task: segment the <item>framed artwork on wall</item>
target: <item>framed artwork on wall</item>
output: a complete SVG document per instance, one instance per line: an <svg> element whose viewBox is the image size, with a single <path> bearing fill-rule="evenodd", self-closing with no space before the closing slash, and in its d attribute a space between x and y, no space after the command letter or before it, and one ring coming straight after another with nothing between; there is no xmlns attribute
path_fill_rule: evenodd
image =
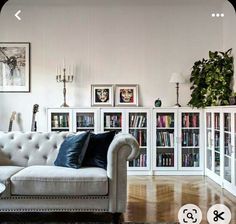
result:
<svg viewBox="0 0 236 224"><path fill-rule="evenodd" d="M30 43L26 42L0 42L0 92L30 92Z"/></svg>
<svg viewBox="0 0 236 224"><path fill-rule="evenodd" d="M130 85L116 85L115 96L115 105L118 106L138 106L138 86L137 84L134 84Z"/></svg>
<svg viewBox="0 0 236 224"><path fill-rule="evenodd" d="M114 104L114 90L113 85L103 84L105 85L93 85L95 84L91 85L91 106L113 106Z"/></svg>

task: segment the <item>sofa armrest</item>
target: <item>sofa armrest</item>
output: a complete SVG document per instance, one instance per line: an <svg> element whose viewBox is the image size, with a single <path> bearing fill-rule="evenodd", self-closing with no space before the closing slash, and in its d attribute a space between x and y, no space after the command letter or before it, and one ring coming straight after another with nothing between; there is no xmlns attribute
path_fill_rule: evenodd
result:
<svg viewBox="0 0 236 224"><path fill-rule="evenodd" d="M129 134L125 134L119 133L121 134L117 134L111 143L108 150L107 161L108 161L107 168L107 175L109 179L109 206L110 212L124 212L126 208L127 194L127 162L136 158L139 154L139 144L133 136Z"/></svg>

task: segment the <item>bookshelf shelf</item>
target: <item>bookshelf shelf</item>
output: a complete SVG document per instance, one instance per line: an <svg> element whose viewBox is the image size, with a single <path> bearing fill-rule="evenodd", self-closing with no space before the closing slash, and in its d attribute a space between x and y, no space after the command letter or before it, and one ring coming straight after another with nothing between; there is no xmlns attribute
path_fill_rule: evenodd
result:
<svg viewBox="0 0 236 224"><path fill-rule="evenodd" d="M201 128L197 127L182 127L182 130L199 130Z"/></svg>
<svg viewBox="0 0 236 224"><path fill-rule="evenodd" d="M104 129L109 130L122 130L122 127L104 127Z"/></svg>
<svg viewBox="0 0 236 224"><path fill-rule="evenodd" d="M170 147L166 146L156 146L156 148L161 149L173 149L175 147L173 146L168 146Z"/></svg>
<svg viewBox="0 0 236 224"><path fill-rule="evenodd" d="M224 154L224 156L230 159L232 159L232 157L230 155Z"/></svg>
<svg viewBox="0 0 236 224"><path fill-rule="evenodd" d="M161 127L163 128L155 128L158 130L174 130L176 128L165 127Z"/></svg>
<svg viewBox="0 0 236 224"><path fill-rule="evenodd" d="M92 127L77 127L77 130L94 130L94 128Z"/></svg>
<svg viewBox="0 0 236 224"><path fill-rule="evenodd" d="M137 128L131 127L128 128L131 130L147 130L147 128L145 127L141 127L143 128L139 127L135 127Z"/></svg>
<svg viewBox="0 0 236 224"><path fill-rule="evenodd" d="M65 130L69 130L69 127L52 127L51 130L53 131L57 130L55 131L59 130L63 130L61 131Z"/></svg>
<svg viewBox="0 0 236 224"><path fill-rule="evenodd" d="M194 148L199 149L199 146L182 146L182 149L196 149Z"/></svg>
<svg viewBox="0 0 236 224"><path fill-rule="evenodd" d="M227 134L231 135L233 133L230 131L224 131L225 134Z"/></svg>

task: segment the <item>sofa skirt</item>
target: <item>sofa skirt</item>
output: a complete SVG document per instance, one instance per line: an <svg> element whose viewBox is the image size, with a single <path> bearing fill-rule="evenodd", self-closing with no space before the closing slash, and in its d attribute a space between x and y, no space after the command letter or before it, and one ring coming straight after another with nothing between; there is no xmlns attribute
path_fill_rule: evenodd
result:
<svg viewBox="0 0 236 224"><path fill-rule="evenodd" d="M35 196L27 196L23 197L19 196L15 196L7 198L0 198L0 212L109 212L109 196L68 196L64 197L58 196L41 196L43 197Z"/></svg>

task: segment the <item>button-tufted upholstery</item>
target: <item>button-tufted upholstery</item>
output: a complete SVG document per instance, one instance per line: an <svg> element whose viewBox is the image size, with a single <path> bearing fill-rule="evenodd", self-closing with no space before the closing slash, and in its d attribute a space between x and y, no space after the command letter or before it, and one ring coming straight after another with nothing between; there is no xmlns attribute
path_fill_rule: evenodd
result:
<svg viewBox="0 0 236 224"><path fill-rule="evenodd" d="M56 133L57 132L45 133L37 133L29 132L31 133L11 132L7 133L3 132L0 132L0 165L6 165L23 166L25 167L35 165L53 165L59 150L61 144L66 137L70 133L66 132Z"/></svg>

